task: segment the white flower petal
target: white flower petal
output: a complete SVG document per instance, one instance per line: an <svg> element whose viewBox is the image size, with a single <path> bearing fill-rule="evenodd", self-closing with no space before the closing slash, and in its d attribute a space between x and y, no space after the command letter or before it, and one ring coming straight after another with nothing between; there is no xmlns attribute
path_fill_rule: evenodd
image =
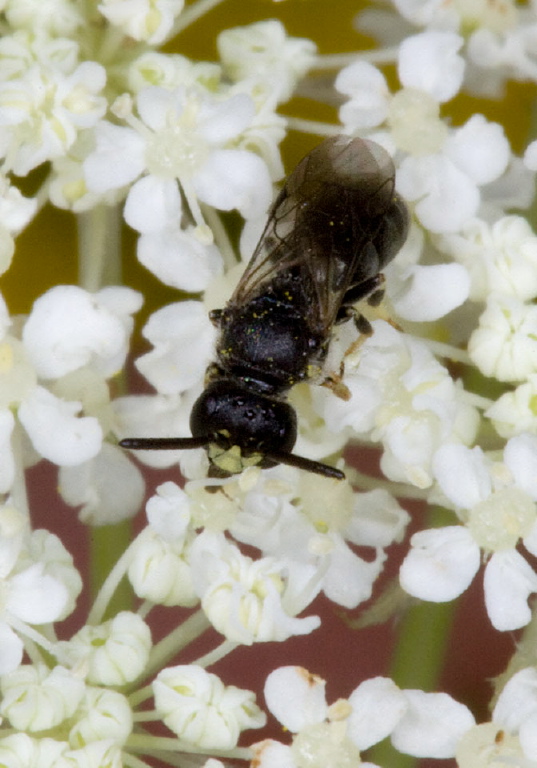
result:
<svg viewBox="0 0 537 768"><path fill-rule="evenodd" d="M120 686L133 681L145 670L152 644L150 629L140 616L128 611L120 611L114 618L99 625L85 625L69 642L69 653L77 663L83 663L87 674L87 681L95 685L110 686Z"/></svg>
<svg viewBox="0 0 537 768"><path fill-rule="evenodd" d="M473 361L485 376L494 377L502 381L524 381L537 370L537 308L534 303L525 303L513 296L496 293L489 296L486 307L479 319L479 325L471 334L468 344L468 352Z"/></svg>
<svg viewBox="0 0 537 768"><path fill-rule="evenodd" d="M43 664L26 664L8 675L2 676L2 698L1 713L8 718L12 727L24 731L36 732L50 729L57 726L74 715L84 693L85 683L79 676L62 666L55 666L50 670Z"/></svg>
<svg viewBox="0 0 537 768"><path fill-rule="evenodd" d="M60 468L58 483L60 496L71 506L81 507L79 517L81 521L93 525L111 525L134 516L139 510L142 504L145 488L144 480L139 470L120 448L104 443L97 456L76 466L64 466Z"/></svg>
<svg viewBox="0 0 537 768"><path fill-rule="evenodd" d="M441 103L449 100L457 94L462 84L465 66L465 61L458 53L464 42L462 37L452 32L436 31L429 30L422 33L405 38L400 45L398 60L398 75L403 86L415 88L425 91Z"/></svg>
<svg viewBox="0 0 537 768"><path fill-rule="evenodd" d="M339 71L334 84L337 91L350 97L349 101L340 107L339 116L342 124L353 130L377 127L387 118L390 92L385 77L377 68L367 62L357 61Z"/></svg>
<svg viewBox="0 0 537 768"><path fill-rule="evenodd" d="M444 603L457 597L468 587L478 570L480 563L480 551L467 530L461 526L425 530L414 534L411 540L412 549L406 557L400 569L400 581L402 588L410 594L421 599Z"/></svg>
<svg viewBox="0 0 537 768"><path fill-rule="evenodd" d="M58 537L45 529L37 529L32 532L30 540L30 555L33 562L41 564L44 568L44 573L54 578L64 586L67 591L67 599L64 606L56 620L62 620L71 614L75 607L77 599L82 591L82 578L73 563L73 559Z"/></svg>
<svg viewBox="0 0 537 768"><path fill-rule="evenodd" d="M212 152L207 162L195 175L193 181L197 196L206 203L222 210L231 210L236 208L246 219L260 214L267 209L272 197L272 186L267 166L260 157L251 152L244 150L220 149Z"/></svg>
<svg viewBox="0 0 537 768"><path fill-rule="evenodd" d="M408 201L416 201L415 211L422 224L433 232L437 233L456 231L469 219L476 214L480 200L480 195L476 185L463 170L455 165L448 157L441 155L428 155L424 157L406 157L399 167L397 177L397 188Z"/></svg>
<svg viewBox="0 0 537 768"><path fill-rule="evenodd" d="M520 726L519 735L520 744L525 756L528 760L533 762L537 761L537 712L535 712L525 720Z"/></svg>
<svg viewBox="0 0 537 768"><path fill-rule="evenodd" d="M39 376L46 379L57 378L91 363L95 364L106 376L115 373L117 364L122 365L127 350L129 326L124 317L115 313L111 308L117 296L122 304L124 291L130 303L136 297L133 308L138 308L142 300L138 293L124 288L110 288L103 292L103 302L99 294L92 294L74 285L57 285L36 300L23 330L23 339L26 350Z"/></svg>
<svg viewBox="0 0 537 768"><path fill-rule="evenodd" d="M457 702L446 693L427 693L417 690L404 690L408 705L407 711L391 735L392 743L399 751L419 757L448 758L454 756L459 740L475 723L474 717L467 707Z"/></svg>
<svg viewBox="0 0 537 768"><path fill-rule="evenodd" d="M488 466L488 461L479 447L472 449L465 446L454 444L445 444L438 449L433 458L433 470L435 477L443 492L456 507L469 509L487 498L492 491L492 484Z"/></svg>
<svg viewBox="0 0 537 768"><path fill-rule="evenodd" d="M199 602L193 588L191 570L187 559L188 551L182 539L173 538L167 539L155 533L152 527L148 527L137 538L128 572L129 581L138 597L167 606L192 606Z"/></svg>
<svg viewBox="0 0 537 768"><path fill-rule="evenodd" d="M156 134L163 132L166 128L166 120L175 121L180 117L183 110L186 95L185 88L181 87L173 90L157 86L149 86L141 90L137 95L136 101L139 115L145 124Z"/></svg>
<svg viewBox="0 0 537 768"><path fill-rule="evenodd" d="M270 19L245 26L228 29L220 33L217 40L218 50L225 74L235 82L255 82L257 87L263 88L280 102L290 99L297 81L307 72L313 61L316 49L315 44L308 39L289 37L281 21Z"/></svg>
<svg viewBox="0 0 537 768"><path fill-rule="evenodd" d="M325 681L321 678L310 673L304 668L296 666L286 666L278 668L269 674L266 680L264 691L265 700L268 708L284 727L293 733L297 733L306 726L323 722L326 718L328 709L325 696Z"/></svg>
<svg viewBox="0 0 537 768"><path fill-rule="evenodd" d="M358 686L348 699L352 707L352 712L348 720L348 737L362 750L367 749L389 735L405 713L408 707L406 696L389 678L377 677L365 681Z"/></svg>
<svg viewBox="0 0 537 768"><path fill-rule="evenodd" d="M182 542L188 531L190 520L190 499L184 491L173 482L167 482L157 487L156 492L147 502L146 511L148 522L152 530L169 543L174 542Z"/></svg>
<svg viewBox="0 0 537 768"><path fill-rule="evenodd" d="M371 597L373 586L382 569L387 555L379 549L374 560L364 560L354 553L343 540L339 539L334 542L334 547L331 554L333 562L326 575L323 584L323 591L330 600L349 609L353 608Z"/></svg>
<svg viewBox="0 0 537 768"><path fill-rule="evenodd" d="M111 756L102 753L110 749L112 744L117 749L124 744L132 729L132 710L125 696L118 692L95 686L87 686L84 697L70 730L69 737L73 744L95 746L95 751L86 758L75 764L81 768L92 766L108 766L115 768L120 765L121 759L119 755Z"/></svg>
<svg viewBox="0 0 537 768"><path fill-rule="evenodd" d="M0 493L5 494L10 490L15 476L15 461L11 445L11 437L15 423L14 417L10 410L5 409L0 411Z"/></svg>
<svg viewBox="0 0 537 768"><path fill-rule="evenodd" d="M498 698L493 711L493 720L510 732L516 732L527 717L537 714L537 669L533 667L527 667L517 672L507 681Z"/></svg>
<svg viewBox="0 0 537 768"><path fill-rule="evenodd" d="M386 547L397 541L401 541L411 517L386 490L378 488L368 492L355 494L353 517L344 532L345 538L357 545L376 547Z"/></svg>
<svg viewBox="0 0 537 768"><path fill-rule="evenodd" d="M478 185L486 184L496 179L506 170L510 156L510 148L502 127L496 123L488 122L483 115L476 114L469 119L465 125L455 131L446 141L444 150L447 156L471 179Z"/></svg>
<svg viewBox="0 0 537 768"><path fill-rule="evenodd" d="M527 602L529 595L537 591L537 575L523 557L513 549L494 553L486 566L484 577L485 604L492 624L498 631L507 631L517 629L527 624L531 619L532 614Z"/></svg>
<svg viewBox="0 0 537 768"><path fill-rule="evenodd" d="M161 394L176 394L202 382L206 368L213 355L215 331L201 302L187 301L165 306L150 317L143 331L143 335L152 343L155 349L136 360L136 367Z"/></svg>
<svg viewBox="0 0 537 768"><path fill-rule="evenodd" d="M138 177L145 167L145 142L133 129L117 126L103 120L95 129L97 148L87 157L83 164L84 174L87 186L90 191L101 193L120 188L132 182Z"/></svg>
<svg viewBox="0 0 537 768"><path fill-rule="evenodd" d="M260 768L297 768L293 753L292 748L281 743L270 739L266 739L252 746L254 757L254 764ZM212 766L207 766L207 768L212 768Z"/></svg>
<svg viewBox="0 0 537 768"><path fill-rule="evenodd" d="M168 727L184 740L205 751L209 749L225 750L235 748L242 729L263 727L267 718L255 703L255 696L253 692L232 686L224 686L218 677L195 664L167 668L161 671L153 683L155 707Z"/></svg>
<svg viewBox="0 0 537 768"><path fill-rule="evenodd" d="M186 436L190 435L189 426L189 420L193 398L181 400L177 395L168 397L157 395L134 396L118 398L112 402L117 424L116 430L119 438L138 436L142 437L161 436ZM136 452L136 458L149 466L157 468L169 467L177 463L180 452L170 450L164 451L146 450ZM188 453L202 453L206 455L202 448Z"/></svg>
<svg viewBox="0 0 537 768"><path fill-rule="evenodd" d="M44 573L42 563L37 563L10 578L8 597L6 603L7 610L20 619L31 624L40 624L55 621L62 613L68 598L67 588L57 579Z"/></svg>
<svg viewBox="0 0 537 768"><path fill-rule="evenodd" d="M165 284L189 292L196 293L204 290L213 278L222 273L222 258L216 245L202 243L192 231L184 231L177 227L143 235L139 238L137 252L139 261Z"/></svg>
<svg viewBox="0 0 537 768"><path fill-rule="evenodd" d="M537 171L537 141L532 141L527 147L525 151L523 159L526 166L532 171Z"/></svg>
<svg viewBox="0 0 537 768"><path fill-rule="evenodd" d="M291 561L286 565L268 556L255 561L245 555L234 545L228 542L222 534L214 534L205 529L193 542L190 552L190 562L195 590L202 600L202 608L215 628L229 640L251 645L255 642L284 641L292 635L310 633L319 626L320 620L317 616L295 618L314 598L321 588L318 580L313 578L315 570L313 566L306 566Z"/></svg>
<svg viewBox="0 0 537 768"><path fill-rule="evenodd" d="M199 128L200 133L209 144L216 145L221 145L234 139L249 127L255 115L255 108L251 97L243 92L232 96L224 101L207 101L202 103L199 118L200 123Z"/></svg>
<svg viewBox="0 0 537 768"><path fill-rule="evenodd" d="M23 642L15 633L8 624L4 622L0 622L0 675L8 674L18 667L22 661L24 648Z"/></svg>
<svg viewBox="0 0 537 768"><path fill-rule="evenodd" d="M404 281L396 293L388 287L388 293L396 311L402 318L415 322L425 322L439 319L465 302L468 297L470 288L470 279L466 270L462 265L452 263L426 266L417 265L406 270L404 274Z"/></svg>
<svg viewBox="0 0 537 768"><path fill-rule="evenodd" d="M175 19L181 11L184 4L183 0L156 0L156 2L134 2L130 0L101 0L98 8L100 12L111 24L120 28L126 36L138 41L144 41L152 45L157 45L163 42L170 33Z"/></svg>
<svg viewBox="0 0 537 768"><path fill-rule="evenodd" d="M137 180L132 186L125 202L124 213L125 220L132 228L141 233L158 232L165 228L179 223L181 216L181 199L176 179L165 179L152 175L148 175Z"/></svg>
<svg viewBox="0 0 537 768"><path fill-rule="evenodd" d="M511 438L507 443L504 450L504 462L511 472L515 480L516 485L527 493L535 501L537 501L537 436L533 434L524 433Z"/></svg>
<svg viewBox="0 0 537 768"><path fill-rule="evenodd" d="M72 466L93 458L100 451L103 436L101 427L95 417L77 417L76 413L80 411L80 404L60 400L42 387L35 387L31 394L19 407L18 415L36 451L43 457L61 466Z"/></svg>

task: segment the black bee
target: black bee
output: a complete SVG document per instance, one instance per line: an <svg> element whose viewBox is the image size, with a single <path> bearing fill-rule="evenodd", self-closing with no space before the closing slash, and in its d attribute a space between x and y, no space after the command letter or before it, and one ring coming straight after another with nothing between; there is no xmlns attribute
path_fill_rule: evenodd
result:
<svg viewBox="0 0 537 768"><path fill-rule="evenodd" d="M225 478L254 464L266 468L282 463L341 480L345 475L331 466L292 454L297 434L297 415L286 400L288 390L300 381L319 379L334 325L356 314L353 305L361 299L378 297L383 278L380 271L390 262L404 243L408 228L407 206L394 191L395 166L387 152L374 142L341 135L328 138L307 155L288 178L273 205L264 233L235 291L225 308L211 312L210 318L219 330L215 362L207 369L205 389L193 406L190 421L192 437L174 438L125 438L119 445L133 449L169 449L206 448L211 464L210 475Z"/></svg>

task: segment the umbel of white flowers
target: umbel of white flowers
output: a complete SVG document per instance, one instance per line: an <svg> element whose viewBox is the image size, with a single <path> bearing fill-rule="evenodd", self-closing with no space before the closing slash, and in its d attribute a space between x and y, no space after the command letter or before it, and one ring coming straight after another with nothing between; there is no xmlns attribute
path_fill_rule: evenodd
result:
<svg viewBox="0 0 537 768"><path fill-rule="evenodd" d="M78 216L80 285L55 285L36 298L27 316L15 316L0 296L0 764L14 768L146 767L149 760L220 768L233 758L264 768L371 767L363 752L388 737L397 751L418 757L455 758L459 768L537 765L537 663L524 638L517 647L488 722L477 725L469 709L445 693L403 689L384 677L349 682L346 698L327 704L324 680L299 666L283 666L268 674L263 698L220 679L210 667L236 648L315 632L321 623L311 604L320 593L339 607L354 609L371 598L393 543L403 541L410 517L398 498L438 504L451 514L450 524L413 534L399 573L400 597L443 603L460 597L483 567L485 610L496 631L531 628L537 576L528 555L537 555L537 307L537 237L522 213L533 199L537 143L529 143L522 159L513 153L502 126L474 113L462 125L445 119L445 106L461 93L499 96L509 78L536 81L537 6L518 7L508 0L491 4L396 0L392 9L369 8L359 22L389 47L332 58L318 55L313 41L290 37L278 20L220 32L217 62L197 61L160 49L220 0L104 0L99 5L75 0L4 0L0 18L0 274L18 268L17 238L47 203ZM295 386L289 397L298 415L297 453L319 462L332 458L353 483L308 474L291 467L251 468L234 478L209 478L205 451L125 453L116 443L126 436L187 436L190 411L213 359L216 332L207 312L225 306L263 230L269 205L284 174L279 146L290 128L324 136L341 133L377 141L394 159L397 193L408 202L412 223L407 243L385 271L386 304L364 308L373 333L359 338L354 323L338 325L330 344L325 373L339 375L347 400L314 383ZM146 502L147 525L124 549L77 633L60 642L55 625L72 614L83 583L60 536L31 524L40 501L26 492L25 470L43 458L58 468L58 495L89 525L104 526L130 518L141 508L146 489L140 465L180 468L186 485L164 482ZM151 313L141 332L151 348L134 362L154 393L118 397L115 377L124 370L142 294L107 278L119 265L117 231L122 218L137 233L136 258L161 282L190 295ZM312 68L336 70L334 96L340 105L337 125L283 116L281 109ZM379 447L382 478L346 467L342 452L349 440ZM152 608L181 612L174 631L156 643L151 635ZM106 618L111 599L124 576L141 603ZM207 629L218 631L221 642L195 661L183 651ZM481 374L503 385L499 396L454 378L455 369ZM281 740L254 738L244 732L264 727L269 712L286 730ZM244 221L238 246L229 236L221 213L233 211ZM399 84L392 92L380 66L395 63ZM148 723L164 722L169 736L153 735ZM39 188L26 197L18 180L36 171L23 189Z"/></svg>

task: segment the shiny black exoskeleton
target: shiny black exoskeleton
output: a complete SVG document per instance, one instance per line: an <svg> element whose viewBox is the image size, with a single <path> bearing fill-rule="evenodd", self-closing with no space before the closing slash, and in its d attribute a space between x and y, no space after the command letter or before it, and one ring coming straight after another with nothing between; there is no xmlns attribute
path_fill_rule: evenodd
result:
<svg viewBox="0 0 537 768"><path fill-rule="evenodd" d="M123 447L138 449L181 449L205 446L211 463L211 475L225 477L242 471L246 466L257 465L266 468L281 462L333 478L343 479L343 473L333 467L291 454L297 435L296 414L285 398L290 388L301 381L319 378L334 325L354 314L353 306L358 300L374 296L382 282L381 270L392 260L406 239L408 227L407 207L394 191L395 168L388 153L373 141L337 135L324 141L304 158L289 177L272 207L265 231L227 307L210 313L219 330L215 361L207 371L206 388L193 406L190 422L192 438L130 438L120 442Z"/></svg>

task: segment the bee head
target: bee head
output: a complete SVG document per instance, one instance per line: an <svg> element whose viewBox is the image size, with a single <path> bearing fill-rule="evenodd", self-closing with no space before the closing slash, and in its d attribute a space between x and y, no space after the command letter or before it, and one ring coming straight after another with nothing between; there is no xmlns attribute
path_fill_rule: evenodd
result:
<svg viewBox="0 0 537 768"><path fill-rule="evenodd" d="M297 423L295 411L287 402L257 391L240 380L223 377L212 380L195 403L191 412L190 425L193 437L155 437L126 438L120 441L121 447L137 450L185 450L202 447L206 449L211 463L210 476L224 478L241 472L249 466L257 465L262 468L283 464L339 480L344 479L344 473L331 466L291 453L297 434Z"/></svg>
<svg viewBox="0 0 537 768"><path fill-rule="evenodd" d="M296 441L297 429L295 412L289 404L252 390L236 380L222 378L211 382L193 406L190 422L193 438L206 438L209 458L217 473L226 476L240 472L248 466L255 465L265 468L275 465L279 461L272 456L290 453Z"/></svg>

